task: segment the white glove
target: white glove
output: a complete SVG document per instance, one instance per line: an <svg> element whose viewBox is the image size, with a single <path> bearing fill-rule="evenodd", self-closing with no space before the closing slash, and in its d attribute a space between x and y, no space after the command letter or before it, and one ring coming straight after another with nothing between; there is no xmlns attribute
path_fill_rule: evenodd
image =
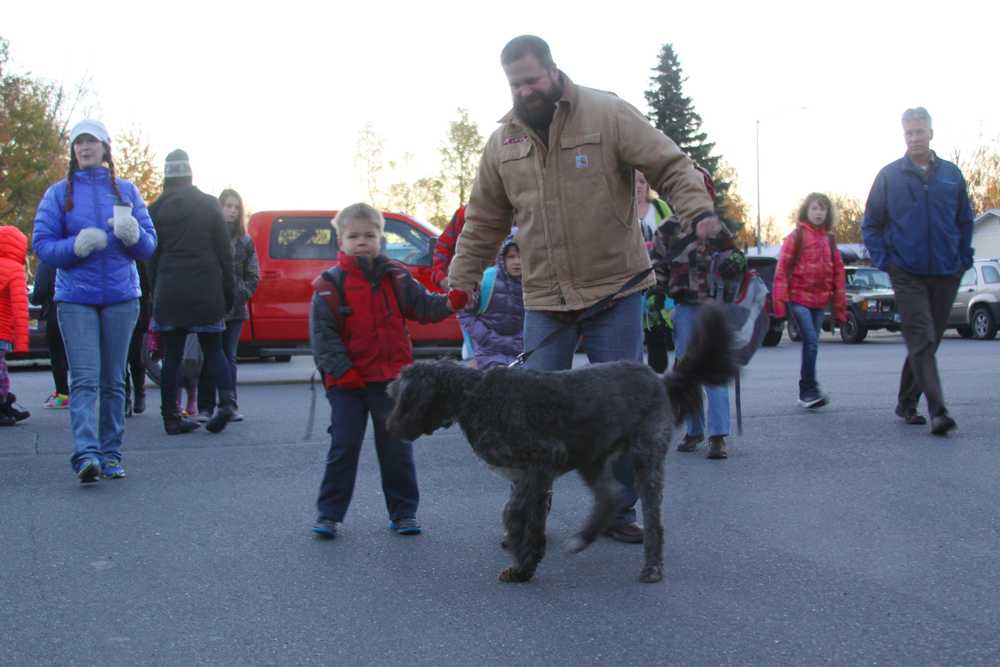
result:
<svg viewBox="0 0 1000 667"><path fill-rule="evenodd" d="M85 258L96 250L103 250L107 245L107 234L102 229L89 227L80 231L76 237L73 246L74 253L81 258Z"/></svg>
<svg viewBox="0 0 1000 667"><path fill-rule="evenodd" d="M140 237L140 230L138 220L132 216L124 218L112 219L108 221L113 227L113 234L126 246L131 246L137 243Z"/></svg>

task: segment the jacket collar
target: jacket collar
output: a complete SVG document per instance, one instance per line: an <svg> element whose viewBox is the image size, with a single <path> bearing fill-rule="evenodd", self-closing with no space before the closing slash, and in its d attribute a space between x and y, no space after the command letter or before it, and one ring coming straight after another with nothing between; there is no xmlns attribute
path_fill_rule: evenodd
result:
<svg viewBox="0 0 1000 667"><path fill-rule="evenodd" d="M376 283L380 280L389 264L390 260L386 255L380 254L371 259L357 257L348 255L342 251L338 251L337 264L346 273L361 277L374 283Z"/></svg>
<svg viewBox="0 0 1000 667"><path fill-rule="evenodd" d="M908 171L920 175L922 178L925 174L928 178L936 172L940 162L935 152L931 149L930 154L929 167L927 171L922 170L906 153L901 160L903 171Z"/></svg>
<svg viewBox="0 0 1000 667"><path fill-rule="evenodd" d="M74 173L74 178L83 181L108 180L110 175L109 169L105 167L89 167L82 169L77 169Z"/></svg>

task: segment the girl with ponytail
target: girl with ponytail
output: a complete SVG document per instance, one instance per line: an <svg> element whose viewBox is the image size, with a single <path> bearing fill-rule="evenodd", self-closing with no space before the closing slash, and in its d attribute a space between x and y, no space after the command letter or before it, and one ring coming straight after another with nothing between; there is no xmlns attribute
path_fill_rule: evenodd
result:
<svg viewBox="0 0 1000 667"><path fill-rule="evenodd" d="M109 134L103 123L89 119L76 124L70 132L70 160L66 178L50 186L41 200L35 217L32 244L41 261L57 269L54 298L58 305L58 318L65 345L71 380L70 418L74 442L71 464L81 483L92 483L102 477L114 479L126 477L122 462L125 408L125 366L130 338L138 316L141 290L135 262L150 259L158 241L147 208L135 184L116 176Z"/></svg>

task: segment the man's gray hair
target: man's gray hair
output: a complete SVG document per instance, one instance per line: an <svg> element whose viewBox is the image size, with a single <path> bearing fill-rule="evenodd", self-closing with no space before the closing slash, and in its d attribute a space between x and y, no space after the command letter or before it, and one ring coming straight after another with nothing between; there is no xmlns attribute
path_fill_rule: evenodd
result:
<svg viewBox="0 0 1000 667"><path fill-rule="evenodd" d="M926 121L928 128L932 128L932 120L928 111L923 107L908 108L902 115L902 123L906 123L910 121Z"/></svg>
<svg viewBox="0 0 1000 667"><path fill-rule="evenodd" d="M339 211L333 220L333 224L338 233L342 232L343 226L352 221L359 220L367 222L374 225L379 229L380 233L384 233L385 223L382 213L368 204L362 202L350 205Z"/></svg>

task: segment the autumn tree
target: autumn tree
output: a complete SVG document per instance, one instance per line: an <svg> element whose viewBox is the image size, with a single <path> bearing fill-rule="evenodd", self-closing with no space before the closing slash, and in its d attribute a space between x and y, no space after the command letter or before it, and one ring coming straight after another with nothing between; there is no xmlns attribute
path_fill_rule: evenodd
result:
<svg viewBox="0 0 1000 667"><path fill-rule="evenodd" d="M14 224L30 237L35 212L38 203L48 186L66 175L68 156L68 149L65 137L67 120L75 105L84 94L82 86L74 92L68 92L64 87L34 78L29 75L11 73L8 68L9 48L8 42L0 36L0 224Z"/></svg>
<svg viewBox="0 0 1000 667"><path fill-rule="evenodd" d="M378 208L382 199L382 192L380 188L380 183L384 168L384 141L376 131L373 125L368 123L359 133L356 149L355 160L355 167L360 170L363 181L367 190L369 201Z"/></svg>
<svg viewBox="0 0 1000 667"><path fill-rule="evenodd" d="M163 176L154 153L140 132L135 128L131 128L117 135L113 143L113 156L117 175L133 183L139 190L144 200L148 203L154 201L159 195L162 190L162 184Z"/></svg>
<svg viewBox="0 0 1000 667"><path fill-rule="evenodd" d="M446 197L444 180L440 178L426 177L417 180L413 185L416 200L428 222L442 229L448 224L449 219L445 204Z"/></svg>
<svg viewBox="0 0 1000 667"><path fill-rule="evenodd" d="M441 148L442 166L442 178L446 187L458 197L459 205L467 203L476 174L479 162L485 143L477 125L470 120L467 109L458 108L459 119L449 124L447 143Z"/></svg>
<svg viewBox="0 0 1000 667"><path fill-rule="evenodd" d="M719 213L722 218L733 225L739 226L736 236L737 247L744 248L756 245L756 231L750 220L750 205L739 193L737 188L738 178L735 168L725 161L721 161L718 172L719 178L729 183L730 187L719 203Z"/></svg>
<svg viewBox="0 0 1000 667"><path fill-rule="evenodd" d="M980 145L973 153L970 159L962 160L960 154L956 151L954 158L955 163L959 165L966 179L969 196L973 211L977 215L987 210L1000 208L1000 136L990 143Z"/></svg>
<svg viewBox="0 0 1000 667"><path fill-rule="evenodd" d="M706 133L701 130L702 120L690 98L684 95L683 87L686 80L679 59L669 42L660 51L658 64L653 70L650 88L644 93L650 110L649 118L657 128L670 138L699 165L711 173L716 189L716 205L720 206L727 195L731 184L722 176L719 156L712 154L716 144L709 142Z"/></svg>
<svg viewBox="0 0 1000 667"><path fill-rule="evenodd" d="M844 194L829 194L834 209L835 225L834 229L838 243L863 243L861 228L864 216L864 205L858 198Z"/></svg>

